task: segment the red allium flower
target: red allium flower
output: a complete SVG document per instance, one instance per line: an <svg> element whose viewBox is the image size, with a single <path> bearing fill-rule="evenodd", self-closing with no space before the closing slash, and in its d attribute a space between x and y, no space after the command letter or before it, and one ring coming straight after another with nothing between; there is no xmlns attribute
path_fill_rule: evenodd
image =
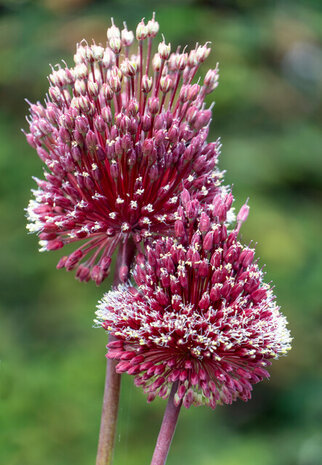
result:
<svg viewBox="0 0 322 465"><path fill-rule="evenodd" d="M123 285L106 294L98 306L96 322L109 331L117 340L109 344L108 358L119 360L117 371L135 375L135 384L143 387L150 401L156 396L167 397L174 382L179 382L174 401L178 403L183 399L184 406L206 404L214 408L217 404L230 403L238 398L247 401L251 396L252 385L269 376L265 368L275 358L289 350L291 340L285 317L280 313L270 286L263 282L263 274L254 258L254 249L241 244L237 238L240 225L247 218L248 208L245 204L237 216L237 227L229 230L228 218L231 214L232 194L223 192L216 195L212 203L203 207L197 200L191 200L186 189L181 196L182 205L177 209L175 226L176 238L159 238L148 248L146 261L138 255L133 277L139 289Z"/></svg>
<svg viewBox="0 0 322 465"><path fill-rule="evenodd" d="M169 234L170 219L178 205L178 195L184 186L200 200L212 199L222 173L214 171L220 148L219 141L206 143L211 116L211 109L205 109L204 98L218 85L218 68L208 71L202 84L194 83L194 78L199 67L211 52L207 45L197 46L188 53L179 49L174 53L170 54L170 44L159 42L158 53L152 55L152 42L160 27L154 18L145 25L142 20L136 29L137 46L129 54L135 35L125 27L121 32L114 24L107 31L107 46L79 44L74 58L75 67L58 66L49 77L50 87L44 104L30 104L30 132L25 136L47 167L44 180L36 179L38 186L28 207L29 231L39 233L41 250L56 250L69 243L83 241L82 245L60 261L57 267L71 270L77 267L77 278L87 281L91 278L100 283L107 275L113 251L129 239L137 243L154 233Z"/></svg>

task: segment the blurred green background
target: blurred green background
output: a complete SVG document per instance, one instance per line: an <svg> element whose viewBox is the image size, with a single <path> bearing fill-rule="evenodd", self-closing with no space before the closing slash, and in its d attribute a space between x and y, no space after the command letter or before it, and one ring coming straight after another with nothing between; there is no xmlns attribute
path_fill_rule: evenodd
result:
<svg viewBox="0 0 322 465"><path fill-rule="evenodd" d="M0 210L1 214L0 317L0 463L8 465L92 465L95 460L104 377L106 334L91 327L96 303L110 282L97 289L93 283L79 284L71 274L54 269L61 253L38 254L36 236L26 234L24 212L34 185L31 175L41 176L41 163L19 130L26 127L25 116L28 108L23 99L42 100L47 88L48 63L56 64L63 57L70 65L76 42L84 38L103 42L111 15L120 26L124 19L132 29L140 19L156 11L161 30L173 45L210 41L215 46L206 66L220 62L220 87L213 93L216 103L211 137L222 136L223 148L220 167L227 170L227 181L233 184L238 207L250 196L251 213L242 231L245 241L258 240L258 254L266 265L267 279L273 281L282 311L287 315L294 340L293 348L288 357L272 364L271 379L255 386L253 399L246 404L240 402L212 411L205 408L192 408L182 413L168 461L168 465L318 465L322 463L322 318L320 288L322 282L320 237L321 233L322 136L320 130L322 81L322 6L319 0L288 1L260 0L157 1L23 0L1 0L0 5ZM160 399L148 406L143 394L134 386L129 376L124 375L115 465L143 465L149 463L165 405Z"/></svg>

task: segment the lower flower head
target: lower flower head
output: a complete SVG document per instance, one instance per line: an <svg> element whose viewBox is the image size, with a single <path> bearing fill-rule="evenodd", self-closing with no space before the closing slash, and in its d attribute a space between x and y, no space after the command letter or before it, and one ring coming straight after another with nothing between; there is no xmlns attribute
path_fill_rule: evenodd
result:
<svg viewBox="0 0 322 465"><path fill-rule="evenodd" d="M147 258L139 257L133 274L137 288L124 285L106 294L98 306L96 323L100 324L118 340L109 344L108 357L118 360L117 371L135 375L135 383L143 387L150 401L156 396L167 397L173 384L177 382L176 403L182 401L185 406L206 404L214 408L217 404L230 403L238 398L247 401L251 396L252 385L269 376L265 368L276 358L290 350L290 334L286 326L286 318L279 312L271 287L263 282L263 274L254 260L254 250L241 244L237 238L241 222L246 219L248 207L244 206L237 218L237 228L230 229L232 194L224 191L216 196L212 204L202 207L197 201L189 199L189 195L185 190L181 196L182 202L176 213L176 238L162 238L153 242L147 252Z"/></svg>

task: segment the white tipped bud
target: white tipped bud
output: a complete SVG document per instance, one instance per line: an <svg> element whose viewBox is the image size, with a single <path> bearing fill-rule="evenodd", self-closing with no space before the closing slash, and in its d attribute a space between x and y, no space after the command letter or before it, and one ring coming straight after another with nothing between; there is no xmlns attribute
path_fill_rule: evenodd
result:
<svg viewBox="0 0 322 465"><path fill-rule="evenodd" d="M188 57L187 53L183 53L181 54L177 54L175 58L175 63L176 69L180 70L181 72L187 65Z"/></svg>
<svg viewBox="0 0 322 465"><path fill-rule="evenodd" d="M111 88L108 84L104 83L102 86L100 91L101 97L107 101L110 101L113 97L113 92Z"/></svg>
<svg viewBox="0 0 322 465"><path fill-rule="evenodd" d="M152 61L153 70L156 72L158 72L161 68L161 58L159 54L155 54Z"/></svg>
<svg viewBox="0 0 322 465"><path fill-rule="evenodd" d="M81 64L76 65L73 72L75 79L82 79L86 78L88 74L88 70L86 65L83 63L79 63Z"/></svg>
<svg viewBox="0 0 322 465"><path fill-rule="evenodd" d="M140 23L138 25L136 29L136 36L137 40L142 40L146 39L146 38L148 34L148 29L144 22L143 18Z"/></svg>
<svg viewBox="0 0 322 465"><path fill-rule="evenodd" d="M161 59L167 60L169 58L171 50L171 43L167 44L163 41L164 42L159 43L158 48L158 54L160 55Z"/></svg>
<svg viewBox="0 0 322 465"><path fill-rule="evenodd" d="M171 88L172 86L172 82L171 78L167 75L166 76L162 76L160 80L160 89L163 93L167 93Z"/></svg>
<svg viewBox="0 0 322 465"><path fill-rule="evenodd" d="M109 45L112 51L117 55L120 53L122 47L122 43L120 38L118 38L114 37L109 40Z"/></svg>
<svg viewBox="0 0 322 465"><path fill-rule="evenodd" d="M85 50L86 56L85 63L92 62L94 61L93 54L91 47L87 46L86 45Z"/></svg>
<svg viewBox="0 0 322 465"><path fill-rule="evenodd" d="M153 17L150 21L149 19L147 26L148 36L153 38L154 37L156 36L159 30L159 25L157 21L155 21L155 13L153 13Z"/></svg>
<svg viewBox="0 0 322 465"><path fill-rule="evenodd" d="M108 41L111 41L113 39L120 39L121 37L119 28L114 25L114 21L112 17L111 19L112 25L111 27L107 29L107 37Z"/></svg>
<svg viewBox="0 0 322 465"><path fill-rule="evenodd" d="M208 71L204 79L204 84L206 91L207 94L213 91L218 85L219 76L219 72L218 63L217 63L216 67L217 68L208 70Z"/></svg>
<svg viewBox="0 0 322 465"><path fill-rule="evenodd" d="M75 82L74 87L75 90L78 95L83 95L83 97L86 93L86 84L84 80L80 80L78 78Z"/></svg>
<svg viewBox="0 0 322 465"><path fill-rule="evenodd" d="M89 81L88 82L88 92L91 97L95 99L98 97L99 93L99 87L97 82Z"/></svg>
<svg viewBox="0 0 322 465"><path fill-rule="evenodd" d="M101 111L101 115L106 124L110 124L112 121L112 112L110 107L108 106L104 106Z"/></svg>
<svg viewBox="0 0 322 465"><path fill-rule="evenodd" d="M137 71L137 66L136 62L135 62L127 59L123 61L120 67L121 70L124 76L129 76L127 77L135 76L135 75Z"/></svg>
<svg viewBox="0 0 322 465"><path fill-rule="evenodd" d="M148 77L147 75L144 75L142 79L142 91L145 93L149 93L151 91L152 87L153 81L152 77Z"/></svg>
<svg viewBox="0 0 322 465"><path fill-rule="evenodd" d="M121 81L118 75L112 75L110 81L110 86L113 92L115 93L119 93L121 90Z"/></svg>
<svg viewBox="0 0 322 465"><path fill-rule="evenodd" d="M70 83L70 79L69 79L65 70L63 69L57 69L59 70L55 70L49 75L49 79L52 85L62 87Z"/></svg>
<svg viewBox="0 0 322 465"><path fill-rule="evenodd" d="M124 22L124 28L121 33L122 43L123 47L127 47L131 46L134 40L134 35L132 31L127 30L126 24Z"/></svg>
<svg viewBox="0 0 322 465"><path fill-rule="evenodd" d="M111 67L114 66L115 62L115 55L112 51L111 49L107 48L106 50L105 48L104 55L102 61L103 66L107 69L113 68Z"/></svg>
<svg viewBox="0 0 322 465"><path fill-rule="evenodd" d="M104 55L104 48L101 46L94 44L96 45L92 45L92 47L91 47L93 59L96 61L102 60Z"/></svg>
<svg viewBox="0 0 322 465"><path fill-rule="evenodd" d="M193 67L197 66L199 62L198 61L197 53L196 50L191 50L189 54L188 61L188 66L192 68Z"/></svg>
<svg viewBox="0 0 322 465"><path fill-rule="evenodd" d="M82 45L78 44L77 43L76 53L74 56L74 61L76 65L82 63L86 62L87 58L86 53L86 47Z"/></svg>
<svg viewBox="0 0 322 465"><path fill-rule="evenodd" d="M199 63L200 63L204 62L209 55L211 50L208 46L207 48L207 42L205 45L197 47L196 54Z"/></svg>

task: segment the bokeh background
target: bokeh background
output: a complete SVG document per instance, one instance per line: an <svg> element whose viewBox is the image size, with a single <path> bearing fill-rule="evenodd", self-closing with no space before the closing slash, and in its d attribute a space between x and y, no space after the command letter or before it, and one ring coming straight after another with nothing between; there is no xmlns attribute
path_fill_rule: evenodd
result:
<svg viewBox="0 0 322 465"><path fill-rule="evenodd" d="M213 67L220 61L220 85L213 95L216 103L211 137L222 136L223 148L220 167L227 170L227 181L233 184L238 207L250 196L251 213L243 229L244 240L256 240L261 263L266 263L267 279L275 282L278 299L294 337L294 346L288 357L273 364L270 380L255 387L252 401L219 408L215 411L201 407L182 412L169 458L168 465L318 465L322 463L322 313L320 295L322 280L321 224L322 138L319 126L321 122L322 60L322 8L320 0L287 1L245 0L164 1L98 0L1 0L0 5L0 235L0 288L0 463L8 465L93 465L95 458L104 379L106 334L91 326L96 303L110 282L97 289L93 283L79 284L71 274L54 269L61 253L38 254L36 237L26 234L24 212L34 185L31 175L41 176L42 167L37 155L26 143L19 128L26 128L27 98L34 101L43 99L47 86L48 63L56 64L62 57L70 65L76 44L83 38L104 42L111 15L120 26L124 19L131 28L155 9L163 34L174 45L210 41L215 47L206 65ZM149 405L127 374L123 379L120 417L114 465L141 465L149 463L165 405L160 399Z"/></svg>

